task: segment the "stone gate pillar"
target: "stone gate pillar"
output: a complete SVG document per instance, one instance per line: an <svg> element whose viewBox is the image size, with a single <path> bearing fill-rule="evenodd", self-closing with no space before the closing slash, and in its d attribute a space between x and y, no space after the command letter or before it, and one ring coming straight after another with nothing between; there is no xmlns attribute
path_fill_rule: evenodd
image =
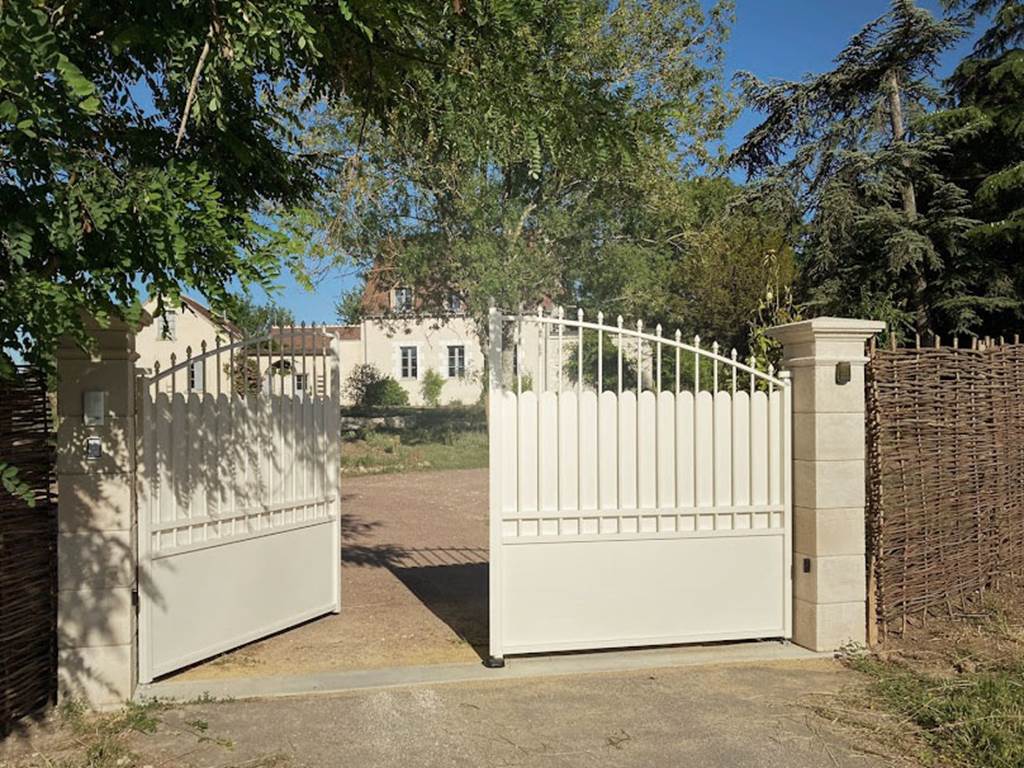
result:
<svg viewBox="0 0 1024 768"><path fill-rule="evenodd" d="M791 372L793 413L792 448L794 574L793 641L814 651L829 651L851 641L866 641L865 499L865 342L886 327L884 322L825 317L771 328L768 333L783 344L783 366Z"/></svg>
<svg viewBox="0 0 1024 768"><path fill-rule="evenodd" d="M135 396L134 387L135 335L127 325L115 320L105 329L89 318L86 327L97 343L93 354L85 353L69 338L62 339L57 358L58 390L58 656L59 696L80 699L97 708L114 707L132 696L135 682L134 639L136 634L133 596L136 574L133 505L135 490Z"/></svg>

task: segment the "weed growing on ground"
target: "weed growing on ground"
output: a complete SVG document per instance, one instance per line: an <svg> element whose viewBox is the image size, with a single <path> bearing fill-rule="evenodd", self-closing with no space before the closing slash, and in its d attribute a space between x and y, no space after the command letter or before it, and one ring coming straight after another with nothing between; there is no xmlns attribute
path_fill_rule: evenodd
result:
<svg viewBox="0 0 1024 768"><path fill-rule="evenodd" d="M103 715L91 715L82 702L68 699L62 704L59 711L62 724L70 731L80 748L71 756L48 762L56 768L124 768L135 764L135 756L127 745L127 738L132 732L145 733L155 733L160 721L159 715L167 705L155 699L139 703L130 701L119 712Z"/></svg>
<svg viewBox="0 0 1024 768"><path fill-rule="evenodd" d="M209 691L205 691L192 699L178 701L177 703L183 705L198 705L207 704L230 703L236 700L232 697L219 697L212 695Z"/></svg>
<svg viewBox="0 0 1024 768"><path fill-rule="evenodd" d="M950 765L968 768L1018 768L1024 765L1024 622L1018 594L986 596L975 614L955 619L929 621L926 629L873 650L849 647L840 654L846 666L862 674L862 684L813 709L833 722L856 729L893 753L889 756L902 756L931 765Z"/></svg>
<svg viewBox="0 0 1024 768"><path fill-rule="evenodd" d="M920 736L937 758L945 759L959 765L981 768L1018 768L1024 764L1024 661L1014 666L986 669L962 673L953 677L926 673L897 662L865 657L850 660L850 666L870 677L869 689L884 707L903 716L916 727Z"/></svg>

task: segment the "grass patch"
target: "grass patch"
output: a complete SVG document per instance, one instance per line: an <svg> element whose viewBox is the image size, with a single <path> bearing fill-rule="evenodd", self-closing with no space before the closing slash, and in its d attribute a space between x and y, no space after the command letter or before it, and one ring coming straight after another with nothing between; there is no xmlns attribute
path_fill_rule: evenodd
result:
<svg viewBox="0 0 1024 768"><path fill-rule="evenodd" d="M126 743L132 733L152 734L160 724L160 713L166 706L155 699L141 703L130 702L117 712L104 715L95 715L88 712L84 705L76 701L66 701L60 708L61 725L70 732L77 748L71 754L44 761L55 768L121 768L138 765L138 759Z"/></svg>
<svg viewBox="0 0 1024 768"><path fill-rule="evenodd" d="M849 665L869 677L868 693L876 697L882 707L907 719L925 745L924 756L931 762L945 761L957 765L981 768L1018 768L1024 764L1024 661L1010 667L978 670L951 676L924 672L901 662L866 657L852 660Z"/></svg>
<svg viewBox="0 0 1024 768"><path fill-rule="evenodd" d="M398 431L370 431L364 437L345 439L342 445L341 466L343 475L356 475L431 470L486 468L488 461L488 437L486 431L452 431L446 435L427 434L418 428Z"/></svg>
<svg viewBox="0 0 1024 768"><path fill-rule="evenodd" d="M485 410L478 406L449 406L441 408L403 408L383 409L362 413L351 411L345 415L363 417L364 426L356 432L347 432L342 443L341 469L344 475L376 474L428 470L472 469L486 467L488 462L488 438Z"/></svg>
<svg viewBox="0 0 1024 768"><path fill-rule="evenodd" d="M858 731L858 742L877 744L888 758L903 758L916 765L974 768L1018 768L1024 764L1024 593L1018 584L1005 591L988 593L980 600L976 612L966 616L931 619L903 638L895 639L875 650L849 649L844 655L844 664L861 674L858 684L813 709L834 724Z"/></svg>

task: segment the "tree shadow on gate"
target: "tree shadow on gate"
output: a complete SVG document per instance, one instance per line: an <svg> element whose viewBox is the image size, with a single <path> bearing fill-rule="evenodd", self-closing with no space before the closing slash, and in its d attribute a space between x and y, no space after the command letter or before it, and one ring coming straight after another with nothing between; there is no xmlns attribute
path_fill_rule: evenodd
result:
<svg viewBox="0 0 1024 768"><path fill-rule="evenodd" d="M489 638L488 583L488 550L480 547L420 547L410 548L384 543L360 543L381 525L347 513L342 515L343 544L342 561L350 566L386 568L430 611L445 624L482 659L487 658Z"/></svg>

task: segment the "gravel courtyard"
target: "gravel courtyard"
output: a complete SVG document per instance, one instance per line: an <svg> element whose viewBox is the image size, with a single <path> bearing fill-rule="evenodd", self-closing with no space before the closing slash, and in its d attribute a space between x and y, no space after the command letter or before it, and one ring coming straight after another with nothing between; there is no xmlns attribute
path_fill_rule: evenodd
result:
<svg viewBox="0 0 1024 768"><path fill-rule="evenodd" d="M241 648L183 672L176 679L208 679L247 676L295 675L324 671L478 661L487 649L487 469L475 469L378 475L342 479L342 613L320 619Z"/></svg>

